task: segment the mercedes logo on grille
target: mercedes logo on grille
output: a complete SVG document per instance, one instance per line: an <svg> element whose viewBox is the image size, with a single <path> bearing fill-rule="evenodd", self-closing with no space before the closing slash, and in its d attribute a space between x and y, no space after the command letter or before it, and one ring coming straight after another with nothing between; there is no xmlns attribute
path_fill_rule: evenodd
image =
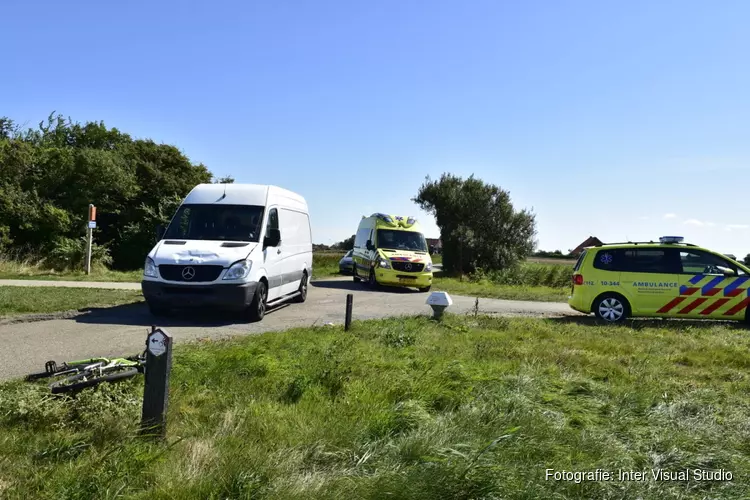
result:
<svg viewBox="0 0 750 500"><path fill-rule="evenodd" d="M185 266L187 267L184 267L181 274L184 280L190 280L194 278L196 273L195 269L194 268L190 266Z"/></svg>
<svg viewBox="0 0 750 500"><path fill-rule="evenodd" d="M412 264L410 263L406 263L405 266L405 270L410 271L412 268Z"/></svg>

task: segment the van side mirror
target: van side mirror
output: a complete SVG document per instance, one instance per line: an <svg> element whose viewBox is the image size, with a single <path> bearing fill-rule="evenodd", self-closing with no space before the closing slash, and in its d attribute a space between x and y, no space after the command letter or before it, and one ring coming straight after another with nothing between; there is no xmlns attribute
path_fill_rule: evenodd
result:
<svg viewBox="0 0 750 500"><path fill-rule="evenodd" d="M158 224L156 227L156 235L157 241L159 241L163 238L166 231L166 229L163 224Z"/></svg>
<svg viewBox="0 0 750 500"><path fill-rule="evenodd" d="M268 229L268 235L264 239L264 247L276 247L280 244L281 240L281 234L279 229Z"/></svg>
<svg viewBox="0 0 750 500"><path fill-rule="evenodd" d="M371 240L367 240L366 245L366 249L369 250L374 250L374 245L373 245Z"/></svg>

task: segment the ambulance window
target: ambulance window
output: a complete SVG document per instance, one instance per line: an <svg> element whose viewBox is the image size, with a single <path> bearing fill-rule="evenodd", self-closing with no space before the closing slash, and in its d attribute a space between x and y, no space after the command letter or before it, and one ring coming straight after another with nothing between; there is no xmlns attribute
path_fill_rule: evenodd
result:
<svg viewBox="0 0 750 500"><path fill-rule="evenodd" d="M359 248L364 248L368 239L370 234L370 230L366 228L363 228L358 230L355 237L354 247Z"/></svg>
<svg viewBox="0 0 750 500"><path fill-rule="evenodd" d="M588 250L583 250L583 251L579 257L574 267L574 272L578 271L586 255L587 251Z"/></svg>
<svg viewBox="0 0 750 500"><path fill-rule="evenodd" d="M731 271L740 276L746 276L745 272L727 260L712 254L696 250L680 251L681 272L685 274L707 274L724 275L727 271Z"/></svg>
<svg viewBox="0 0 750 500"><path fill-rule="evenodd" d="M597 252L593 264L596 269L611 271L619 271L623 270L624 262L624 251L621 249L615 249L611 250L603 249Z"/></svg>
<svg viewBox="0 0 750 500"><path fill-rule="evenodd" d="M622 265L619 270L624 272L645 273L672 274L679 273L679 264L676 259L677 255L672 249L625 249L623 253Z"/></svg>

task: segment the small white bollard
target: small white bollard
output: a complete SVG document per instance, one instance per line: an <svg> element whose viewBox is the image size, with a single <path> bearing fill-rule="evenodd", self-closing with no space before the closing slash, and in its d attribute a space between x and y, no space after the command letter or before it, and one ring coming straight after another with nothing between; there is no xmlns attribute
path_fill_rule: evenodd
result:
<svg viewBox="0 0 750 500"><path fill-rule="evenodd" d="M433 319L437 320L441 319L444 312L453 302L448 293L444 292L432 292L426 301L426 304L430 305L433 310Z"/></svg>

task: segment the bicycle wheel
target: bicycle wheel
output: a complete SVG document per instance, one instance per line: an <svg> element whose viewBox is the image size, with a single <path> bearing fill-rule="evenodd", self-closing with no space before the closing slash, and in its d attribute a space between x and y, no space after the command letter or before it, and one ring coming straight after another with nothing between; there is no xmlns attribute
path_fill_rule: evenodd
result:
<svg viewBox="0 0 750 500"><path fill-rule="evenodd" d="M130 378L138 374L138 369L135 367L114 367L101 375L98 375L85 372L77 374L59 381L50 384L50 389L53 394L76 391L85 388L94 386L104 382L114 382Z"/></svg>

